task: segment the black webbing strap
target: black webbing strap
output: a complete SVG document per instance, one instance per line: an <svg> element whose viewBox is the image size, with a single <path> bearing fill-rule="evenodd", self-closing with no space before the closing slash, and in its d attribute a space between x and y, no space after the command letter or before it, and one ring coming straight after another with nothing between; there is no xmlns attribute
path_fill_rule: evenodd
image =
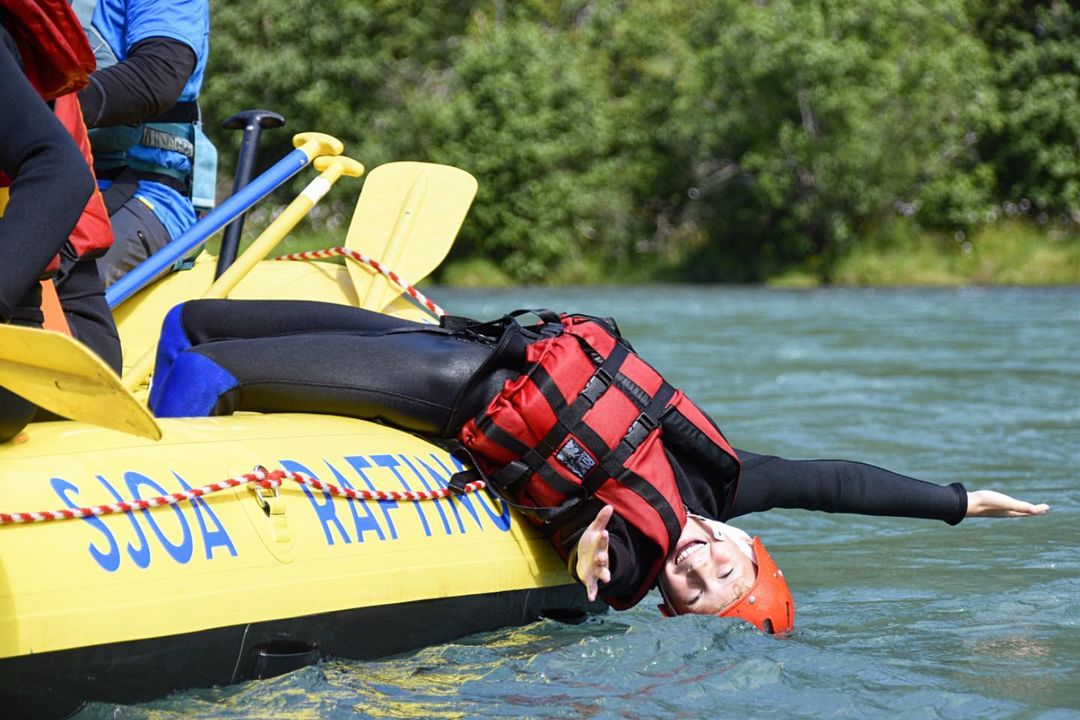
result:
<svg viewBox="0 0 1080 720"><path fill-rule="evenodd" d="M599 459L598 467L594 469L595 477L587 478L585 484L590 485L590 493L595 492L591 485L597 483L596 479L605 476L618 478L625 469L625 464L630 457L660 423L660 417L677 390L665 381L650 401L648 405L631 425L624 436L616 446Z"/></svg>
<svg viewBox="0 0 1080 720"><path fill-rule="evenodd" d="M487 412L483 413L476 421L477 428L491 440L522 459L535 472L540 472L551 455L556 452L573 428L580 425L582 417L611 383L612 379L628 356L628 351L622 345L616 345L614 351L598 368L574 401L568 405L553 379L542 365L536 364L529 371L530 378L550 407L556 418L555 425L534 447L530 447L498 426ZM607 446L600 441L600 448L588 447L595 457L608 451ZM587 445L594 445L582 438Z"/></svg>
<svg viewBox="0 0 1080 720"><path fill-rule="evenodd" d="M548 373L538 366L538 372L534 374L533 380L547 401L556 417L556 423L537 446L547 457L563 444L569 434L577 434L596 458L608 451L607 445L581 422L583 417L610 385L630 353L626 348L617 344L611 353L594 372L576 398L568 406ZM582 435L592 435L597 442L591 441ZM579 432L584 427L586 431Z"/></svg>
<svg viewBox="0 0 1080 720"><path fill-rule="evenodd" d="M671 543L677 542L682 530L675 510L672 506L658 489L639 475L626 469L617 479L623 485L638 495L651 507L655 509L663 522ZM680 474L681 470L672 462L673 472Z"/></svg>
<svg viewBox="0 0 1080 720"><path fill-rule="evenodd" d="M514 461L491 477L483 472L470 450L463 446L458 446L452 453L460 462L471 464L473 467L454 473L449 480L448 484L451 490L460 495L465 495L465 485L478 479L485 479L488 490L498 497L509 506L536 521L547 524L578 507L583 501L579 495L569 496L560 506L546 507L538 507L522 505L514 502L512 494L506 487L499 485L500 474L512 485L520 484L528 475L528 469L524 468L525 474L516 478L509 477L516 472L520 472L521 467L510 467L523 465Z"/></svg>
<svg viewBox="0 0 1080 720"><path fill-rule="evenodd" d="M130 168L124 167L113 177L110 186L101 192L102 198L105 205L107 214L111 217L134 196L138 189L139 179Z"/></svg>

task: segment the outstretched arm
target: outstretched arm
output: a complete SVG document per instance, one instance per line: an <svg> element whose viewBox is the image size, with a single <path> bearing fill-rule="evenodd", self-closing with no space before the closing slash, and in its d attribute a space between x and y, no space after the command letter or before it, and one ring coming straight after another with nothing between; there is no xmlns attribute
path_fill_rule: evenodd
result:
<svg viewBox="0 0 1080 720"><path fill-rule="evenodd" d="M1018 517L1043 514L1049 507L1020 501L998 492L984 490L968 493L962 484L938 485L902 475L869 464L840 460L795 461L738 450L743 469L738 493L732 507L724 509L722 520L754 512L777 508L795 508L844 513L936 519L955 525L966 517Z"/></svg>
<svg viewBox="0 0 1080 720"><path fill-rule="evenodd" d="M724 509L724 520L750 513L776 508L793 508L840 513L937 519L953 524L959 523L967 514L968 492L959 482L944 486L919 480L864 463L841 460L791 460L738 450L743 469L738 491L732 507Z"/></svg>

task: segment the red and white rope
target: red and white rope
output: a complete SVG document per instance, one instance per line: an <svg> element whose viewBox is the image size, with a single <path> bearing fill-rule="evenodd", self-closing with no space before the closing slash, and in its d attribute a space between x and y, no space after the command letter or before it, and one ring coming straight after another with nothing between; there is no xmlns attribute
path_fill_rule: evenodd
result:
<svg viewBox="0 0 1080 720"><path fill-rule="evenodd" d="M0 526L54 521L124 513L168 505L175 505L186 500L192 500L242 485L272 489L281 487L285 480L290 480L309 487L327 492L333 496L372 501L428 501L446 498L456 493L450 487L432 491L403 491L359 490L339 487L304 474L281 470L269 471L259 469L250 473L186 491L126 502L50 511L9 513L0 513ZM464 494L476 492L487 486L483 479L463 485Z"/></svg>
<svg viewBox="0 0 1080 720"><path fill-rule="evenodd" d="M449 488L432 491L387 491L341 488L302 474L281 470L270 472L258 470L253 472L190 490L127 502L39 512L0 513L0 526L81 518L131 512L189 501L242 485L251 485L268 489L280 487L284 480L291 480L338 497L377 501L426 501L446 498L454 493ZM394 272L377 261L357 251L342 246L328 249L288 254L273 259L278 260L317 260L335 256L341 256L370 267L387 277L423 307L439 318L446 314L443 309ZM476 492L486 487L483 480L464 485L464 493Z"/></svg>
<svg viewBox="0 0 1080 720"><path fill-rule="evenodd" d="M289 260L317 260L335 256L343 256L360 264L369 266L388 278L423 307L430 311L438 318L447 315L445 311L408 282L394 272L377 261L355 250L340 246L326 249L288 254L273 259L278 261Z"/></svg>

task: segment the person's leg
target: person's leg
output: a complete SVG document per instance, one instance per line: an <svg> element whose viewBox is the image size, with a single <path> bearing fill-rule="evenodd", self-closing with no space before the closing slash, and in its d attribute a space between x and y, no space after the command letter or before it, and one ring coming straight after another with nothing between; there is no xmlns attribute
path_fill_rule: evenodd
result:
<svg viewBox="0 0 1080 720"><path fill-rule="evenodd" d="M475 372L490 358L494 348L484 344L467 342L432 328L430 332L346 333L315 333L213 341L187 348L176 356L169 373L155 380L150 405L157 417L222 415L241 410L265 412L303 412L341 415L382 421L397 427L429 435L443 435L458 397Z"/></svg>
<svg viewBox="0 0 1080 720"><path fill-rule="evenodd" d="M235 300L201 299L186 302L171 311L166 324L176 323L175 330L183 333L190 345L197 345L214 340L280 336L300 333L307 334L321 332L379 332L408 327L422 327L420 323L350 306L324 302L296 300Z"/></svg>
<svg viewBox="0 0 1080 720"><path fill-rule="evenodd" d="M156 406L160 392L176 358L190 348L217 341L250 338L271 338L291 335L336 332L376 333L412 327L421 328L430 326L353 307L323 302L291 300L236 300L200 299L183 303L171 309L164 319L156 355L150 404Z"/></svg>
<svg viewBox="0 0 1080 720"><path fill-rule="evenodd" d="M145 203L136 196L133 196L110 217L114 235L114 244L98 261L98 268L107 288L152 254L166 245L171 239L167 230Z"/></svg>
<svg viewBox="0 0 1080 720"><path fill-rule="evenodd" d="M119 374L122 369L121 347L115 322L105 299L103 284L96 261L90 260L71 263L65 261L57 278L57 292L73 336L91 349Z"/></svg>

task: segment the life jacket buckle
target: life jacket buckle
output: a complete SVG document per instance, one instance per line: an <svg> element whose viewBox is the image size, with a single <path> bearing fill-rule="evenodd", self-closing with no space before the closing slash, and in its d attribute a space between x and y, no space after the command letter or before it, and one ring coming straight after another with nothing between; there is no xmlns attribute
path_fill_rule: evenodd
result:
<svg viewBox="0 0 1080 720"><path fill-rule="evenodd" d="M587 403L591 406L595 404L612 383L614 378L602 367L598 367L593 375L586 384L580 393L580 397L584 398Z"/></svg>
<svg viewBox="0 0 1080 720"><path fill-rule="evenodd" d="M624 441L632 450L637 448L659 424L657 421L645 413L641 413L631 425L624 437Z"/></svg>

